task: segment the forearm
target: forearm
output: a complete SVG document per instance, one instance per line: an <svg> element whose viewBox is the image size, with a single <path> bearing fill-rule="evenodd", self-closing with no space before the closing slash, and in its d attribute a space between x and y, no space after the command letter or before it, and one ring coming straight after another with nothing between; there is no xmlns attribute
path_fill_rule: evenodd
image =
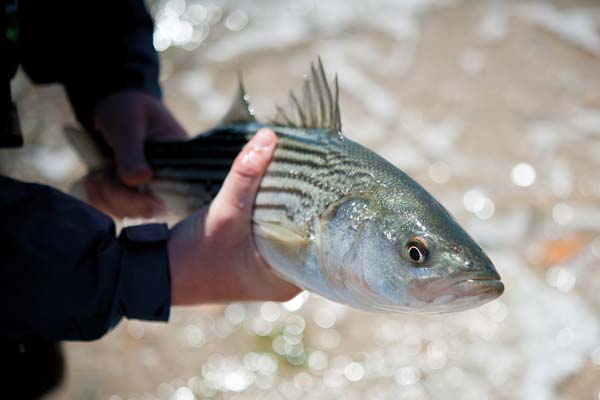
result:
<svg viewBox="0 0 600 400"><path fill-rule="evenodd" d="M125 230L119 239L115 238L115 229L111 219L86 204L48 187L20 182L0 176L0 241L2 245L0 291L0 336L5 339L30 338L89 340L102 336L123 317L157 320L168 320L170 304L170 278L166 244L169 230L163 225L140 226Z"/></svg>
<svg viewBox="0 0 600 400"><path fill-rule="evenodd" d="M108 0L97 3L74 0L61 0L50 2L23 0L19 2L21 63L34 82L41 83L59 82L64 84L78 119L87 128L93 128L92 117L94 106L103 98L124 89L139 89L160 98L160 88L158 82L158 58L153 46L153 24L143 0Z"/></svg>

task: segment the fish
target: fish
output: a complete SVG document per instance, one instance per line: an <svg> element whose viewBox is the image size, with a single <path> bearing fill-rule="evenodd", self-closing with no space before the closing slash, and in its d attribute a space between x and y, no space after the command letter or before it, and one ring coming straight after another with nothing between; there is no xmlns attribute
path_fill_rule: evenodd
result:
<svg viewBox="0 0 600 400"><path fill-rule="evenodd" d="M433 314L461 311L477 307L499 297L504 292L504 285L492 261L450 213L418 183L390 162L344 135L341 123L338 79L328 82L320 57L316 65L312 63L299 95L290 92L288 108L277 107L277 114L272 121L258 122L241 79L232 106L217 126L187 141L179 142L146 142L145 155L154 172L150 189L173 208L186 215L208 203L215 197L236 156L247 141L261 128L271 128L279 138L274 156L262 180L253 206L252 231L258 251L276 274L302 288L331 300L370 312ZM67 136L88 162L101 161L102 157L91 154L95 146L83 142L86 135L75 129L66 129Z"/></svg>

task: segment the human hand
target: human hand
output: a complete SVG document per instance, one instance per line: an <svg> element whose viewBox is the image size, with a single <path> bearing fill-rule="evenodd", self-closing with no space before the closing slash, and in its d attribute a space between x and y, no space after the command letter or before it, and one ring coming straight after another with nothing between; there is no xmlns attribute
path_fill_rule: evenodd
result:
<svg viewBox="0 0 600 400"><path fill-rule="evenodd" d="M118 178L128 186L138 186L149 182L152 178L152 172L144 157L144 143L148 140L184 140L188 137L186 133L173 116L160 100L151 95L139 90L130 89L118 92L103 99L95 107L93 120L94 128L99 131L114 153Z"/></svg>
<svg viewBox="0 0 600 400"><path fill-rule="evenodd" d="M95 129L100 132L113 151L116 165L116 177L113 172L87 175L83 182L87 200L98 209L120 219L125 217L140 218L151 218L165 213L166 208L160 199L140 186L152 180L152 172L144 157L144 141L149 140L186 140L187 134L159 99L139 90L125 90L109 96L99 102L95 108L93 122Z"/></svg>
<svg viewBox="0 0 600 400"><path fill-rule="evenodd" d="M114 171L110 170L108 171L96 171L90 173L82 179L81 183L75 184L79 187L76 192L81 188L85 191L85 197L89 203L99 210L121 220L125 218L154 218L167 215L167 206L160 198L150 191L143 187L130 187L122 183L115 175Z"/></svg>
<svg viewBox="0 0 600 400"><path fill-rule="evenodd" d="M171 272L171 300L173 305L239 301L266 300L282 301L290 299L301 290L275 275L260 255L254 243L252 232L252 214L254 201L261 179L271 160L276 144L276 136L272 131L262 128L243 149L237 157L219 193L213 202L179 223L173 229L168 244L168 249Z"/></svg>

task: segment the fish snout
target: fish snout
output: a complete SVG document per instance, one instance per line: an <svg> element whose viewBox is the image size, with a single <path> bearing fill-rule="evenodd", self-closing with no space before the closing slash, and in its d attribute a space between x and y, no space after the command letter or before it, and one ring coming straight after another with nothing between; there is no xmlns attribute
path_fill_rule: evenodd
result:
<svg viewBox="0 0 600 400"><path fill-rule="evenodd" d="M442 278L435 278L413 283L413 292L416 298L427 303L448 303L458 299L469 297L475 297L489 301L498 297L504 292L504 286L498 273L493 267L489 269L474 271L456 272Z"/></svg>

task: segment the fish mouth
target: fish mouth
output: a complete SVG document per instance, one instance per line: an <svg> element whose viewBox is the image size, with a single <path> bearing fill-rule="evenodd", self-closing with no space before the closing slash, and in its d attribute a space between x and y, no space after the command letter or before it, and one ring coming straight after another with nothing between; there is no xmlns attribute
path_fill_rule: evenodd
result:
<svg viewBox="0 0 600 400"><path fill-rule="evenodd" d="M449 277L432 279L422 282L416 282L413 286L413 291L416 298L421 301L438 305L448 304L464 298L474 298L475 302L489 301L498 297L504 292L504 286L498 273L494 270L492 271L464 272L451 274Z"/></svg>

